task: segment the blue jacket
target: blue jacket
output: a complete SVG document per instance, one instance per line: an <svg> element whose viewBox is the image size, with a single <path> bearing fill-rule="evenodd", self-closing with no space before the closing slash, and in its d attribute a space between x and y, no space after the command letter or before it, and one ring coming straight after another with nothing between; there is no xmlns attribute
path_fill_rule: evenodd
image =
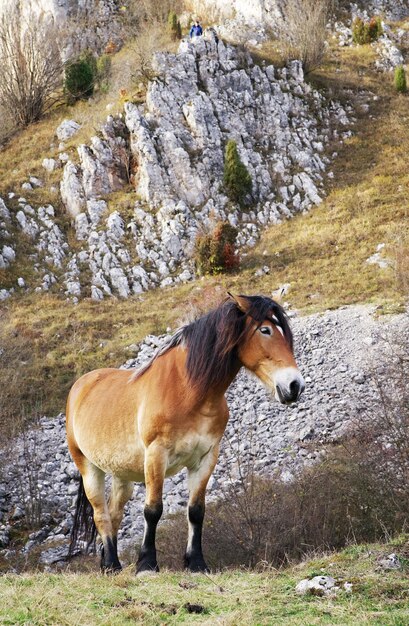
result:
<svg viewBox="0 0 409 626"><path fill-rule="evenodd" d="M199 25L195 25L195 24L191 27L190 34L190 38L195 37L201 36L203 34L203 30L201 26Z"/></svg>

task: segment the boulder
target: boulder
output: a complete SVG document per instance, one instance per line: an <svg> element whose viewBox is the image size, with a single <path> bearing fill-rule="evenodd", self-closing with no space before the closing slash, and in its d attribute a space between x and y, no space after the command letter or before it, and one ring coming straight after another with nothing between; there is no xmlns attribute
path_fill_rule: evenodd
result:
<svg viewBox="0 0 409 626"><path fill-rule="evenodd" d="M60 141L66 141L72 137L78 132L81 127L82 126L73 120L68 120L66 119L60 124L56 130L56 135Z"/></svg>

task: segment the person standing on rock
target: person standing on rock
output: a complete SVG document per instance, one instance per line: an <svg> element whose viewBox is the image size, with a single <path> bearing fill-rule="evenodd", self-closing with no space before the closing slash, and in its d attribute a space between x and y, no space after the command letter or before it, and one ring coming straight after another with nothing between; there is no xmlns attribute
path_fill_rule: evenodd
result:
<svg viewBox="0 0 409 626"><path fill-rule="evenodd" d="M203 30L199 22L199 20L195 20L195 21L191 28L190 33L190 37L191 39L197 37L202 36L203 32Z"/></svg>

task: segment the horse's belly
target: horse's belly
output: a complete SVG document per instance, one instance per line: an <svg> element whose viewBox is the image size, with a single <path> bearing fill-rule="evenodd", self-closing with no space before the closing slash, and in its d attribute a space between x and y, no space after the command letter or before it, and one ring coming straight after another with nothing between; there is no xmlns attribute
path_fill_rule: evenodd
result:
<svg viewBox="0 0 409 626"><path fill-rule="evenodd" d="M89 460L107 474L113 475L124 480L139 482L144 482L144 448L133 443L131 444L123 445L116 447L113 445L101 447L97 450L84 451Z"/></svg>
<svg viewBox="0 0 409 626"><path fill-rule="evenodd" d="M185 467L191 470L195 470L199 468L204 459L218 442L218 438L206 435L194 435L179 442L177 446L169 453L166 476L170 476L175 474Z"/></svg>

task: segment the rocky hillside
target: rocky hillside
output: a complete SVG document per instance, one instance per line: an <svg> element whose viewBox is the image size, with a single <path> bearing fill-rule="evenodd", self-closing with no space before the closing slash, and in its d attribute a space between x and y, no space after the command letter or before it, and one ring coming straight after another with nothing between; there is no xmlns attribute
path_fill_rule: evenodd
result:
<svg viewBox="0 0 409 626"><path fill-rule="evenodd" d="M276 475L289 482L301 468L322 458L322 442L335 441L358 416L370 407L377 398L371 375L371 366L384 348L384 343L391 335L408 336L409 326L407 315L396 316L387 321L375 321L371 307L359 306L293 320L297 357L306 381L306 390L298 404L290 408L279 405L259 383L243 371L228 391L228 399L231 415L222 446L219 462L209 484L209 499L221 497L227 480L234 484L238 477L238 465L252 467L256 473L268 476ZM11 461L7 450L2 451L1 464L4 468L0 493L0 545L3 549L0 555L10 568L33 549L40 550L40 564L44 567L64 561L67 553L67 536L70 531L77 487L77 471L69 456L65 439L65 422L63 414L53 419L45 418L27 436L15 442ZM142 514L144 485L136 485L132 501L128 504L120 535L120 547L122 551L140 541L143 530ZM188 496L184 472L165 480L164 493L165 515L185 507ZM14 529L25 516L41 516L42 528L30 535L21 553L9 545ZM148 336L141 348L138 358L128 361L123 367L133 367L145 362L167 337Z"/></svg>
<svg viewBox="0 0 409 626"><path fill-rule="evenodd" d="M22 232L32 243L32 256L38 277L37 284L29 285L25 276L19 277L19 285L48 291L54 285L71 297L85 295L97 299L113 294L126 297L158 285L163 287L191 279L194 274L192 252L196 232L223 218L239 228L238 246L253 246L260 230L320 203L329 162L328 147L349 136L352 114L336 102L327 100L305 82L300 64L295 62L288 68L280 70L255 64L249 53L225 44L211 33L206 37L190 43L183 41L177 54L158 54L155 59L155 78L150 82L145 105L126 104L124 117L109 117L99 136L92 137L90 145L79 145L75 161L64 152L64 140L72 136L79 127L73 121L62 124L56 131L60 141L57 153L44 160L43 167L50 172L61 168L61 198L74 222L76 243L72 244L56 222L54 206L36 206L14 192L2 201L3 237L13 230ZM222 189L224 150L228 139L234 139L253 181L253 201L251 209L243 211L228 200ZM130 174L135 188L134 213L125 219L106 199L107 194L123 188ZM12 241L6 243L0 262L4 268L13 262ZM33 177L23 185L23 191L42 187L45 182ZM0 297L7 298L13 290L3 289Z"/></svg>

